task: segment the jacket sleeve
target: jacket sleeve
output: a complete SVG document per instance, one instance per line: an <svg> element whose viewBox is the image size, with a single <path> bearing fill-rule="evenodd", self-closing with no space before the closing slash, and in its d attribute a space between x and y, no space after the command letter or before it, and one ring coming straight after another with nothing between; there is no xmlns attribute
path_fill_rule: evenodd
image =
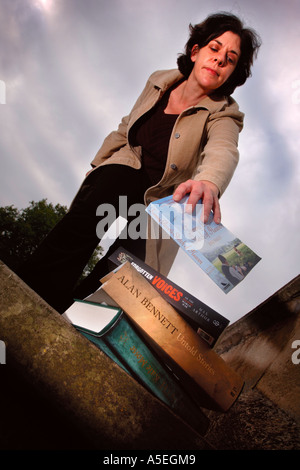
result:
<svg viewBox="0 0 300 470"><path fill-rule="evenodd" d="M208 120L204 146L201 153L198 166L193 177L196 180L207 180L216 184L219 189L219 197L223 194L229 183L233 175L239 160L238 143L239 133L243 127L243 122L244 114L239 111L236 102L235 105L217 113L210 115Z"/></svg>
<svg viewBox="0 0 300 470"><path fill-rule="evenodd" d="M126 116L122 118L117 130L112 131L104 140L102 145L98 151L94 159L91 163L92 166L97 166L123 147L127 144L127 131L129 116Z"/></svg>

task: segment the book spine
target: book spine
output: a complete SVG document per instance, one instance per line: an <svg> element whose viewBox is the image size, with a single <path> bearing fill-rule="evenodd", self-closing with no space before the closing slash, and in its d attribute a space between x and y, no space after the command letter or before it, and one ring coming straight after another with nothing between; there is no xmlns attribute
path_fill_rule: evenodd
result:
<svg viewBox="0 0 300 470"><path fill-rule="evenodd" d="M77 327L78 331L90 341L94 344L120 367L126 372L130 375L132 375L130 370L126 366L124 362L119 356L114 353L108 344L104 341L102 337L97 336L82 330L82 329Z"/></svg>
<svg viewBox="0 0 300 470"><path fill-rule="evenodd" d="M181 384L189 394L190 393L200 406L226 411L238 397L243 385L243 381L225 362L222 358L205 343L180 315L157 292L129 263L125 263L102 287L118 304L140 329L142 333L153 345L170 365L181 379Z"/></svg>
<svg viewBox="0 0 300 470"><path fill-rule="evenodd" d="M121 357L134 377L140 382L155 396L171 408L174 412L188 423L195 429L202 434L208 429L208 419L190 398L181 388L176 377L156 357L139 334L138 334L125 315L122 315L114 326L105 334L103 339L117 356Z"/></svg>
<svg viewBox="0 0 300 470"><path fill-rule="evenodd" d="M76 326L76 329L94 344L128 374L134 378L145 387L145 388L169 407L188 424L201 434L205 434L209 425L209 420L192 399L184 392L175 376L167 367L163 365L143 340L130 323L129 319L122 312L110 328L103 333L95 333Z"/></svg>
<svg viewBox="0 0 300 470"><path fill-rule="evenodd" d="M175 308L178 312L182 314L200 336L213 347L220 335L229 324L229 320L224 317L190 294L165 276L161 274L120 246L109 258L117 267L128 260L134 268L161 294L163 298Z"/></svg>

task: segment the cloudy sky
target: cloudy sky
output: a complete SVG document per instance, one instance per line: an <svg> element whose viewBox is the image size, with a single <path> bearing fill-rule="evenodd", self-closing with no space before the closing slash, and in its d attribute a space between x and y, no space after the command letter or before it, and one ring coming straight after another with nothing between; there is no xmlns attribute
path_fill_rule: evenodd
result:
<svg viewBox="0 0 300 470"><path fill-rule="evenodd" d="M0 183L0 206L13 205L20 209L28 205L29 201L47 198L49 202L69 205L104 137L117 126L121 117L128 113L150 74L155 70L176 67L177 54L182 52L188 36L188 24L202 21L209 14L221 10L232 11L260 33L263 44L251 78L243 87L235 91L234 96L246 116L244 129L240 137L240 163L231 184L221 200L224 225L262 257L262 261L242 283L226 295L182 253L178 255L170 276L188 290L232 321L245 314L299 274L299 224L300 72L299 60L300 30L300 0L93 0L0 0L0 144L1 160Z"/></svg>

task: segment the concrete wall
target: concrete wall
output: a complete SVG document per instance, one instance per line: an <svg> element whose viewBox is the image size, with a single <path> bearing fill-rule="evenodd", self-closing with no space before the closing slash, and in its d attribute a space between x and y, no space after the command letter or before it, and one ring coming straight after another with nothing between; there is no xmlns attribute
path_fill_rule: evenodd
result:
<svg viewBox="0 0 300 470"><path fill-rule="evenodd" d="M232 449L300 449L300 362L300 340L300 277L297 277L243 318L226 329L216 346L217 352L237 371L241 374L245 381L245 386L242 394L232 409L225 415L210 414L212 424L206 438L218 448ZM298 339L298 353L294 347Z"/></svg>

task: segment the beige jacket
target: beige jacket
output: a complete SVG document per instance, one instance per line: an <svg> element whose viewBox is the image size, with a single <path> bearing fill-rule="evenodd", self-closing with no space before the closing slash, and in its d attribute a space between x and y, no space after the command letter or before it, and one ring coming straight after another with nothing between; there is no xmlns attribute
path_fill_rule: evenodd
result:
<svg viewBox="0 0 300 470"><path fill-rule="evenodd" d="M190 178L197 180L207 180L216 183L221 197L230 181L237 165L239 156L237 148L238 144L238 136L243 126L243 114L239 110L237 103L231 98L219 98L206 97L195 106L187 109L179 115L174 126L170 140L166 166L162 177L158 184L149 188L145 194L145 204L173 193L176 186ZM135 122L161 99L166 90L182 78L182 73L175 69L167 71L159 71L152 74L148 80L144 89L135 104L129 115L123 118L117 130L108 135L91 164L96 167L101 165L117 163L127 165L137 169L141 167L141 148L132 146L130 142L130 130ZM148 250L147 262L162 272L167 272L158 261L151 245L148 240ZM169 256L164 246L163 251Z"/></svg>

